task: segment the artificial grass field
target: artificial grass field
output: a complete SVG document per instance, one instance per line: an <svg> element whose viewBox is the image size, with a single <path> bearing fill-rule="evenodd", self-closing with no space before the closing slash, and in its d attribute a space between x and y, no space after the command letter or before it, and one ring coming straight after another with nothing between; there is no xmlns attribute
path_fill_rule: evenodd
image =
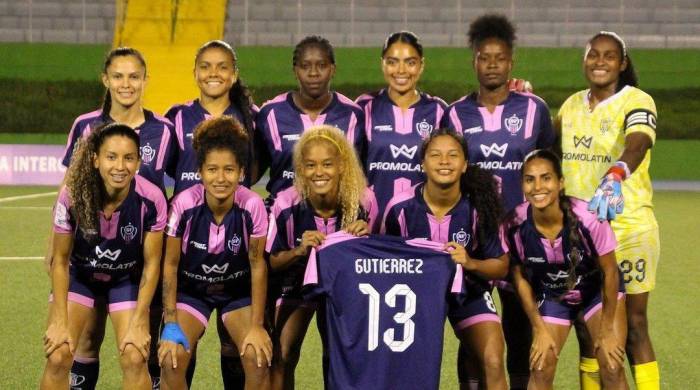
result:
<svg viewBox="0 0 700 390"><path fill-rule="evenodd" d="M0 310L0 346L3 352L0 356L0 389L36 389L44 364L41 340L45 327L49 281L41 260L6 260L7 257L43 257L50 221L50 207L56 195L10 200L5 198L56 191L51 187L0 187ZM699 295L696 282L700 271L700 257L693 245L700 233L696 208L700 201L700 194L692 192L657 192L654 197L657 218L661 227L662 258L657 274L657 287L652 294L649 309L652 337L660 364L663 389L693 389L700 383L700 373L696 371L700 350L700 311L698 307ZM193 388L221 388L216 330L212 324L200 345ZM321 389L320 342L313 323L302 351L302 358L297 370L296 383L298 389ZM107 334L102 350L99 388L118 388L121 382L112 330L108 325ZM571 389L578 387L575 339L572 334L560 359L556 388ZM457 345L456 340L448 326L445 330L445 345L440 388L456 390L457 384L454 363Z"/></svg>

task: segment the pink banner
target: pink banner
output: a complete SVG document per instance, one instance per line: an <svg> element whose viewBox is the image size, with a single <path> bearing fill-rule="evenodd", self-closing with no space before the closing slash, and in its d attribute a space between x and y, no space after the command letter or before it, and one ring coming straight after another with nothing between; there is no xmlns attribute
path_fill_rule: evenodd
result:
<svg viewBox="0 0 700 390"><path fill-rule="evenodd" d="M63 178L66 170L61 163L65 147L61 145L11 145L5 144L0 146L0 185L59 185Z"/></svg>

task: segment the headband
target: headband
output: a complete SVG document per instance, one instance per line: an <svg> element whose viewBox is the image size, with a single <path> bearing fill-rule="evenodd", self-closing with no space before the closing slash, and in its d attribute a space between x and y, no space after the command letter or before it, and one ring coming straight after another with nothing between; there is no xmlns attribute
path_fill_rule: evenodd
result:
<svg viewBox="0 0 700 390"><path fill-rule="evenodd" d="M608 36L614 39L621 45L623 53L623 59L627 57L627 49L626 45L624 41L617 33L610 31L601 31L594 37L603 36Z"/></svg>
<svg viewBox="0 0 700 390"><path fill-rule="evenodd" d="M343 154L343 150L340 146L338 142L329 136L324 134L317 134L310 137L311 138L321 138L326 140L330 142L334 145L335 145L339 152L339 153Z"/></svg>

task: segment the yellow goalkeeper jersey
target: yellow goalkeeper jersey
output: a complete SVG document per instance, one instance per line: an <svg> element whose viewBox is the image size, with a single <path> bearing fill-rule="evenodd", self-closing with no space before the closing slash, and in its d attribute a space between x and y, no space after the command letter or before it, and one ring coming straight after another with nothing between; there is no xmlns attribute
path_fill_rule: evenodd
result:
<svg viewBox="0 0 700 390"><path fill-rule="evenodd" d="M654 101L649 95L637 88L626 86L614 95L601 102L591 112L588 98L589 90L579 91L568 98L558 112L557 119L561 127L562 159L566 193L571 196L589 200L593 195L603 176L622 154L625 144L625 135L634 132L641 132L649 136L654 143L656 136L656 109ZM615 219L614 224L621 228L644 225L649 226L657 225L653 213L651 180L649 174L651 150L648 150L643 160L633 174L623 182L622 191L625 203L624 212Z"/></svg>

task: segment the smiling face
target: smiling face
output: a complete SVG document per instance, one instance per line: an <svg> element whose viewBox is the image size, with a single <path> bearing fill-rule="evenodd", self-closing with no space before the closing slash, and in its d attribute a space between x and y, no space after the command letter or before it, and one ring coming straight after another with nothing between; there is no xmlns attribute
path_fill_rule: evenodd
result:
<svg viewBox="0 0 700 390"><path fill-rule="evenodd" d="M428 182L444 188L459 184L461 176L467 171L467 161L461 144L453 137L449 135L441 135L433 138L426 149L422 165L426 175Z"/></svg>
<svg viewBox="0 0 700 390"><path fill-rule="evenodd" d="M205 159L200 168L201 179L206 191L207 195L212 197L219 202L223 202L231 199L237 187L242 174L242 170L233 152L227 149L213 149L208 152Z"/></svg>
<svg viewBox="0 0 700 390"><path fill-rule="evenodd" d="M342 166L338 149L327 141L319 140L309 142L304 148L302 154L302 172L305 185L311 196L336 196L339 190L340 177L342 173Z"/></svg>
<svg viewBox="0 0 700 390"><path fill-rule="evenodd" d="M474 67L479 84L486 89L493 90L502 86L506 85L510 77L510 73L513 65L512 50L503 40L495 38L489 38L480 43L475 51L474 58Z"/></svg>
<svg viewBox="0 0 700 390"><path fill-rule="evenodd" d="M125 136L119 135L114 135L104 140L97 153L93 158L93 167L98 170L99 174L103 181L107 193L112 194L127 189L131 182L139 167L140 162L138 145L131 139Z"/></svg>
<svg viewBox="0 0 700 390"><path fill-rule="evenodd" d="M317 46L312 45L306 47L301 55L297 64L293 67L295 75L298 81L301 94L316 99L322 96L330 91L330 84L335 72L335 66L325 51Z"/></svg>
<svg viewBox="0 0 700 390"><path fill-rule="evenodd" d="M554 207L559 208L559 197L560 193L564 188L564 178L558 176L551 161L541 158L536 157L525 163L523 169L522 190L527 201L535 208L539 210L544 210L550 207Z"/></svg>
<svg viewBox="0 0 700 390"><path fill-rule="evenodd" d="M591 86L596 88L603 89L616 86L621 72L626 69L627 63L624 59L618 42L613 38L608 36L602 35L591 41L587 48L583 64L585 76Z"/></svg>
<svg viewBox="0 0 700 390"><path fill-rule="evenodd" d="M403 42L397 41L388 48L382 59L382 69L384 78L388 85L390 90L402 94L414 91L422 73L424 68L424 63L418 52L412 45Z"/></svg>
<svg viewBox="0 0 700 390"><path fill-rule="evenodd" d="M117 56L112 59L110 64L102 75L102 81L104 86L109 90L112 107L120 106L124 108L129 108L140 102L141 96L146 83L146 70L137 57L130 55Z"/></svg>
<svg viewBox="0 0 700 390"><path fill-rule="evenodd" d="M196 59L194 74L197 84L201 94L204 97L215 99L226 95L236 82L238 75L236 67L235 69L234 59L230 52L222 48L216 47L206 48Z"/></svg>

